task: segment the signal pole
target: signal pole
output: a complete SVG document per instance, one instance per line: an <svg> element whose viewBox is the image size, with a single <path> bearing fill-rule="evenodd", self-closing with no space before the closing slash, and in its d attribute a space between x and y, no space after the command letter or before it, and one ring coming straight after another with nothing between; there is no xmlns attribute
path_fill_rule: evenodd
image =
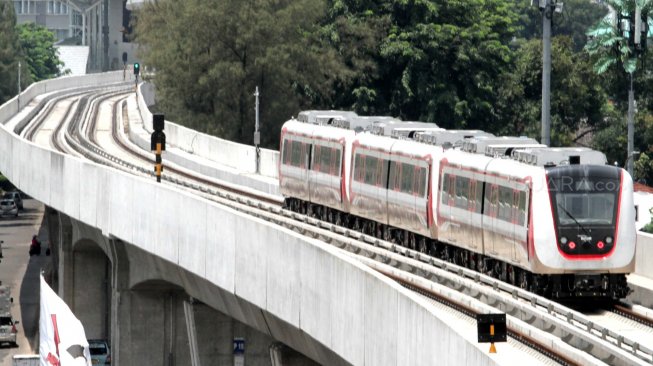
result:
<svg viewBox="0 0 653 366"><path fill-rule="evenodd" d="M545 6L542 10L543 32L543 62L542 85L542 100L541 123L541 134L542 138L541 143L550 147L550 88L551 66L551 20L553 11L550 0L545 0Z"/></svg>
<svg viewBox="0 0 653 366"><path fill-rule="evenodd" d="M255 99L255 125L254 142L256 149L256 173L259 174L260 172L260 142L259 119L259 94L258 87L257 85L254 93Z"/></svg>
<svg viewBox="0 0 653 366"><path fill-rule="evenodd" d="M20 111L20 102L21 84L21 63L19 60L18 65L18 95L17 97L18 111Z"/></svg>
<svg viewBox="0 0 653 366"><path fill-rule="evenodd" d="M163 169L161 153L165 150L166 137L163 131L164 127L164 114L153 114L153 131L151 135L151 150L155 152L155 173L157 180L157 182L161 183L161 176Z"/></svg>

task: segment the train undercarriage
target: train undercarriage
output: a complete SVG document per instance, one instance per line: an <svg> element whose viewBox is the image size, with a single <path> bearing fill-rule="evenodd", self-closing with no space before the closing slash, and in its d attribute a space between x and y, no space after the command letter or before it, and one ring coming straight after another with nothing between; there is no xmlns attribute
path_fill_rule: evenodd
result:
<svg viewBox="0 0 653 366"><path fill-rule="evenodd" d="M331 208L313 204L293 198L287 198L284 204L285 208L376 237L432 256L460 266L468 268L545 297L561 300L598 299L611 301L624 298L630 293L625 274L611 274L607 273L589 274L536 274L502 261L401 229L394 228L369 220L351 215Z"/></svg>

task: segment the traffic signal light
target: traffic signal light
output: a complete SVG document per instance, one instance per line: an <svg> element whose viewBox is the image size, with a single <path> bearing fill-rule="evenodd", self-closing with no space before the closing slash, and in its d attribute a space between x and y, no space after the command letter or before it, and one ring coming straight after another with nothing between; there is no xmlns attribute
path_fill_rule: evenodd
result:
<svg viewBox="0 0 653 366"><path fill-rule="evenodd" d="M134 73L134 75L139 75L140 69L140 64L138 63L134 63L133 69Z"/></svg>

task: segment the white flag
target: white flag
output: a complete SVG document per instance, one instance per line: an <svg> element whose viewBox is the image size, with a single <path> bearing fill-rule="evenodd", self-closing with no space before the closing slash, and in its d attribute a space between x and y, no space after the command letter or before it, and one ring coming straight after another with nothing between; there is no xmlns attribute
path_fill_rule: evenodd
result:
<svg viewBox="0 0 653 366"><path fill-rule="evenodd" d="M40 319L39 323L40 341L39 349L41 366L91 366L91 361L88 342L86 338L82 323L76 318L70 309L60 297L51 289L42 276L40 276Z"/></svg>

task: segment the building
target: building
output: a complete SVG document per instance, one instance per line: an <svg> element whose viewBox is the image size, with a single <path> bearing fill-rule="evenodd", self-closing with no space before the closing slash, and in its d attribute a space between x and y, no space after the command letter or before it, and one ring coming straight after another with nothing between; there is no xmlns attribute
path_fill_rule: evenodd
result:
<svg viewBox="0 0 653 366"><path fill-rule="evenodd" d="M128 0L13 0L18 23L33 22L44 26L54 33L59 45L74 46L80 46L79 52L84 52L88 55L86 68L87 72L93 72L122 69L123 65L123 54L126 54L127 65L137 61L135 54L135 46L129 40L131 13L126 6Z"/></svg>

